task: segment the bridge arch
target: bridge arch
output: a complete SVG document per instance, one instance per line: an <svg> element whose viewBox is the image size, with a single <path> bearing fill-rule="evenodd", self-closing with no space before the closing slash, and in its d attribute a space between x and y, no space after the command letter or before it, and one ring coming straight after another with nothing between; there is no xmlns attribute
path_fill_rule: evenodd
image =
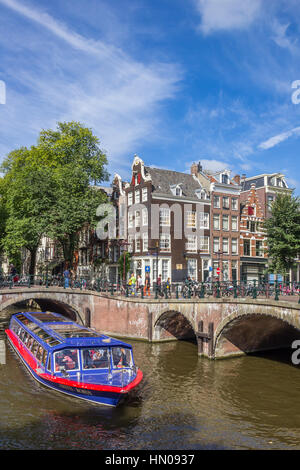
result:
<svg viewBox="0 0 300 470"><path fill-rule="evenodd" d="M242 313L235 312L222 320L216 328L214 337L213 356L215 358L225 357L275 349L290 348L292 343L296 339L300 339L300 327L295 315L290 314L286 311L284 315L276 311L276 309L268 309L268 311L251 311L251 309Z"/></svg>
<svg viewBox="0 0 300 470"><path fill-rule="evenodd" d="M190 319L184 314L176 310L166 310L158 315L154 322L152 341L160 341L183 340L196 340L195 330Z"/></svg>
<svg viewBox="0 0 300 470"><path fill-rule="evenodd" d="M0 312L2 312L9 307L31 300L35 301L40 307L42 311L53 311L61 314L80 324L85 325L85 317L84 313L79 306L74 304L70 299L55 298L52 294L44 292L40 293L36 292L27 292L29 293L20 292L19 294L13 295L4 302L0 303Z"/></svg>

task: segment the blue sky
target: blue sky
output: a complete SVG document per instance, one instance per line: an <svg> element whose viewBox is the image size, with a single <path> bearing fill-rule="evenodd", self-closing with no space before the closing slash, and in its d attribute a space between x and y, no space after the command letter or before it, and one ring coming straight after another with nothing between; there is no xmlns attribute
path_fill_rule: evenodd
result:
<svg viewBox="0 0 300 470"><path fill-rule="evenodd" d="M55 128L57 121L77 120L92 128L108 155L110 174L118 173L128 179L134 154L138 155L149 165L187 172L193 161L202 161L204 167L212 169L230 168L233 172L250 176L267 172L280 171L286 174L288 182L300 194L299 156L300 140L300 104L292 103L292 83L300 78L300 16L298 0L88 0L0 0L0 78L6 87L6 104L0 104L0 160L15 147L34 145L41 128Z"/></svg>

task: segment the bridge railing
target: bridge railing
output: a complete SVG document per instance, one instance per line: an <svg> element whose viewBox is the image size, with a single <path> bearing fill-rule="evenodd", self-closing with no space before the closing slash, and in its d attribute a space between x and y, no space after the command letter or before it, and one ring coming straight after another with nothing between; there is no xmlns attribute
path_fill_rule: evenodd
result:
<svg viewBox="0 0 300 470"><path fill-rule="evenodd" d="M105 293L112 296L119 295L126 297L138 297L144 299L152 298L159 299L201 299L210 297L221 298L267 298L275 300L282 300L282 299L300 302L300 284L295 282L291 283L284 283L277 281L273 283L259 282L254 281L250 282L195 282L173 283L169 285L165 283L158 285L154 283L148 290L144 285L130 285L126 283L113 283L106 279L97 277L89 279L83 277L65 278L60 275L49 275L45 274L36 276L24 275L23 276L15 275L0 276L0 289L16 289L21 287L25 287L29 288L38 286L47 288L52 287L57 287L93 291Z"/></svg>

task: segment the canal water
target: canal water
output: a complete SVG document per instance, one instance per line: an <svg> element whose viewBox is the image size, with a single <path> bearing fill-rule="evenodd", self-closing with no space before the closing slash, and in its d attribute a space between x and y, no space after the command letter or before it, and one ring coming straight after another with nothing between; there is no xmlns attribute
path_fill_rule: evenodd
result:
<svg viewBox="0 0 300 470"><path fill-rule="evenodd" d="M132 341L136 363L143 370L144 380L134 394L119 408L111 408L87 404L50 390L35 382L6 343L4 332L7 322L3 313L0 319L0 333L1 343L6 345L5 351L0 350L0 449L53 450L71 449L84 450L107 450L162 449L166 450L231 449L300 449L300 368L291 364L290 352L280 352L215 361L197 358L197 345L186 342L155 344Z"/></svg>

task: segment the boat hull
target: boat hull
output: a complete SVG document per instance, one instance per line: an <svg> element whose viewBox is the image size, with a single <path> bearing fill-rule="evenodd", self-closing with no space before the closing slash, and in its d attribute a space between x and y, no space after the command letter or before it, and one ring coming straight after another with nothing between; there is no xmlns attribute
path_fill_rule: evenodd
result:
<svg viewBox="0 0 300 470"><path fill-rule="evenodd" d="M87 384L66 379L54 377L50 374L39 371L35 368L36 364L36 360L28 360L28 353L24 355L24 347L19 343L18 339L10 330L6 330L7 337L10 344L34 379L43 385L55 391L66 394L72 397L84 400L95 404L116 407L126 396L129 392L139 384L143 376L142 372L138 370L137 375L131 383L123 388L104 385L103 386L96 384Z"/></svg>

